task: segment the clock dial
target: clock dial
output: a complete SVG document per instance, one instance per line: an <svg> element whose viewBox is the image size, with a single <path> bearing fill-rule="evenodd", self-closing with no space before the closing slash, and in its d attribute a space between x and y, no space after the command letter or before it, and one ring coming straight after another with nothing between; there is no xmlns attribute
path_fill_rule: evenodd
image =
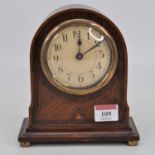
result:
<svg viewBox="0 0 155 155"><path fill-rule="evenodd" d="M96 87L101 88L106 84L107 80L106 78L110 75L111 79L111 70L113 73L116 68L117 57L116 52L116 48L107 35L107 33L94 24L89 24L88 22L82 20L80 23L76 20L69 24L60 26L59 30L53 32L53 30L49 36L48 41L44 43L44 46L42 51L44 59L43 65L44 72L48 78L54 85L62 90L61 88L65 88L69 93L78 94L86 94L95 91ZM113 64L115 60L115 65Z"/></svg>

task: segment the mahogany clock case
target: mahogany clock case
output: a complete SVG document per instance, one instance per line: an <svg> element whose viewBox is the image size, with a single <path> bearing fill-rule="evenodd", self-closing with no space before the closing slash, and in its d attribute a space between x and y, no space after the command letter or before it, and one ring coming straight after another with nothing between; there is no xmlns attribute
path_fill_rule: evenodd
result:
<svg viewBox="0 0 155 155"><path fill-rule="evenodd" d="M18 138L18 141L24 146L32 144L30 143L51 142L122 142L126 142L130 145L136 145L139 139L139 135L133 120L129 115L129 110L127 102L127 51L125 43L121 33L120 32L113 22L103 15L97 12L90 9L84 8L69 8L58 12L46 19L37 31L33 39L31 47L30 56L31 78L31 104L29 110L29 118L25 118L22 125ZM86 95L80 96L68 94L60 91L50 84L44 74L41 66L40 55L43 42L46 37L51 30L59 24L63 22L72 19L84 19L93 21L102 26L110 33L114 40L117 47L118 53L118 59L117 68L113 77L111 81L104 87L98 91L94 93ZM94 121L94 106L98 104L119 104L119 121L113 122L103 122L99 123Z"/></svg>

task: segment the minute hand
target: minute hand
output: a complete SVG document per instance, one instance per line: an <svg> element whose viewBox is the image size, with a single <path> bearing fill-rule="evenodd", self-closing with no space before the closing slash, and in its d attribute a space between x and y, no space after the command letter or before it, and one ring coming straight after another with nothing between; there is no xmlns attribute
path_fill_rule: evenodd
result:
<svg viewBox="0 0 155 155"><path fill-rule="evenodd" d="M82 53L84 55L89 52L93 49L97 47L98 45L99 47L99 44L103 41L101 41L99 42L89 49Z"/></svg>

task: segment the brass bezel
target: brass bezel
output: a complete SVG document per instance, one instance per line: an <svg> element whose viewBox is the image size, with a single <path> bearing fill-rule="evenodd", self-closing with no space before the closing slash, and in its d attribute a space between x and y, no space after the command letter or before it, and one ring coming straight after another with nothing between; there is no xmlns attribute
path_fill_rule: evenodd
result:
<svg viewBox="0 0 155 155"><path fill-rule="evenodd" d="M117 48L114 40L110 34L105 28L93 21L88 20L84 19L71 19L73 20L69 20L62 23L57 26L49 32L44 41L41 50L41 55L40 60L41 58L41 63L42 69L46 77L51 84L61 91L69 94L80 95L85 95L93 93L104 87L112 78L115 72L117 66L118 58ZM54 79L54 77L50 71L48 67L46 53L47 55L47 51L49 44L50 40L55 36L55 34L63 29L68 26L72 26L73 25L90 25L99 31L101 31L105 36L111 47L112 57L111 64L107 73L99 83L92 87L84 89L76 89L70 88L66 86L61 85L58 81Z"/></svg>

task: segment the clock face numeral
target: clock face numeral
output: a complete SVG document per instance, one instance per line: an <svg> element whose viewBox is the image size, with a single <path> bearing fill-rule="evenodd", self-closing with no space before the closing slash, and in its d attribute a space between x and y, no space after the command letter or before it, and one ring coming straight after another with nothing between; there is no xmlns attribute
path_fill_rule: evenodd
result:
<svg viewBox="0 0 155 155"><path fill-rule="evenodd" d="M90 73L90 76L93 80L95 77L95 75L93 71L88 72Z"/></svg>
<svg viewBox="0 0 155 155"><path fill-rule="evenodd" d="M99 41L95 40L95 44L99 43L97 42ZM100 47L100 43L99 45L96 47Z"/></svg>
<svg viewBox="0 0 155 155"><path fill-rule="evenodd" d="M90 40L90 35L88 31L87 34L87 39Z"/></svg>
<svg viewBox="0 0 155 155"><path fill-rule="evenodd" d="M71 79L71 73L67 73L66 76L67 76L67 80L70 81Z"/></svg>
<svg viewBox="0 0 155 155"><path fill-rule="evenodd" d="M54 62L58 62L59 58L58 55L54 55L53 58Z"/></svg>
<svg viewBox="0 0 155 155"><path fill-rule="evenodd" d="M73 38L79 38L79 37L81 33L81 31L79 30L74 30L73 33Z"/></svg>
<svg viewBox="0 0 155 155"><path fill-rule="evenodd" d="M63 73L63 69L62 66L58 66L58 73Z"/></svg>
<svg viewBox="0 0 155 155"><path fill-rule="evenodd" d="M61 50L62 48L61 44L54 44L54 48L56 52Z"/></svg>
<svg viewBox="0 0 155 155"><path fill-rule="evenodd" d="M63 34L63 42L68 42L68 38L67 34Z"/></svg>
<svg viewBox="0 0 155 155"><path fill-rule="evenodd" d="M84 77L81 75L78 76L78 80L81 84L84 80Z"/></svg>
<svg viewBox="0 0 155 155"><path fill-rule="evenodd" d="M101 70L102 69L101 62L99 62L96 67L97 69Z"/></svg>
<svg viewBox="0 0 155 155"><path fill-rule="evenodd" d="M99 56L100 58L104 58L104 54L102 50L99 50L100 55Z"/></svg>

